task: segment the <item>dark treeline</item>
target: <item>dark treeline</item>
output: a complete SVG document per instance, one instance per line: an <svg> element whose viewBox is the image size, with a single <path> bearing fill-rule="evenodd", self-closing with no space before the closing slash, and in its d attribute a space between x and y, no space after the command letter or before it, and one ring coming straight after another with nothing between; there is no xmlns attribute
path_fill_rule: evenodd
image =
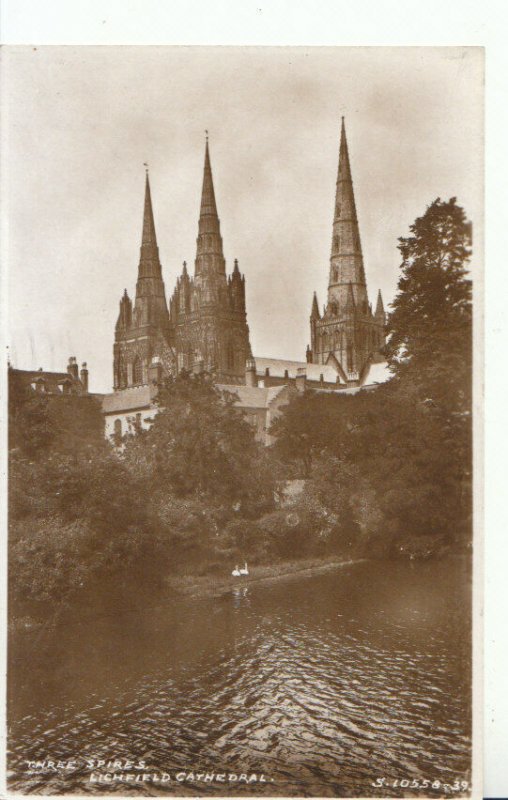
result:
<svg viewBox="0 0 508 800"><path fill-rule="evenodd" d="M228 575L235 563L273 564L290 559L332 556L427 557L468 549L471 538L471 287L465 271L470 257L470 226L455 199L442 203L438 198L410 228L410 236L399 241L403 264L397 294L388 319L386 356L394 377L387 384L354 394L298 393L274 424L275 445L267 449L256 442L254 432L230 396L219 393L209 376L183 373L162 386L158 398L160 408L149 429L126 435L120 450L104 440L100 405L92 398L30 396L13 386L10 393L9 578L11 617L46 617L49 610L63 606L141 597L163 591L168 575Z"/></svg>

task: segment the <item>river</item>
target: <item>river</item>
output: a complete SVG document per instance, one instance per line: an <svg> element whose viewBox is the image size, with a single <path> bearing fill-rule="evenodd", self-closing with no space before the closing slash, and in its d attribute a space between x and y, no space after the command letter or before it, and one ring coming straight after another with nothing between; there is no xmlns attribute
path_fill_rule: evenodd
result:
<svg viewBox="0 0 508 800"><path fill-rule="evenodd" d="M451 783L470 779L470 577L465 558L418 564L363 562L305 578L296 576L267 584L249 585L216 598L182 599L171 605L129 613L120 618L70 623L35 643L28 634L11 649L9 684L9 759L10 789L26 793L167 794L189 795L384 796L441 796L444 791L420 782ZM98 760L118 762L96 767Z"/></svg>

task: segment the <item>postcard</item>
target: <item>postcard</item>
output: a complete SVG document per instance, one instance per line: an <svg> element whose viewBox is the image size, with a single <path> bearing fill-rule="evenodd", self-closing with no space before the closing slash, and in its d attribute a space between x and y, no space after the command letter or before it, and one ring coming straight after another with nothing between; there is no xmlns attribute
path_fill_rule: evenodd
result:
<svg viewBox="0 0 508 800"><path fill-rule="evenodd" d="M481 533L473 522L473 431L482 364L472 358L482 309L483 191L483 49L478 47L332 47L34 46L4 47L3 189L9 298L9 433L8 632L6 795L403 798L478 797L479 611L472 608L482 549Z"/></svg>

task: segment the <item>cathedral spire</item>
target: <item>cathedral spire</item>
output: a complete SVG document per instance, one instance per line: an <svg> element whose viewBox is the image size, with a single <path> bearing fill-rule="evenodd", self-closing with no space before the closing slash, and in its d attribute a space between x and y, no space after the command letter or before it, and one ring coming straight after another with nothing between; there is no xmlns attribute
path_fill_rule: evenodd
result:
<svg viewBox="0 0 508 800"><path fill-rule="evenodd" d="M155 227L153 213L149 178L148 169L146 170L145 187L145 196L143 222L142 239L142 247L157 247Z"/></svg>
<svg viewBox="0 0 508 800"><path fill-rule="evenodd" d="M206 135L205 156L201 203L201 207L200 212L201 216L209 214L217 216L217 210L214 190L212 173L210 160L209 149L208 134Z"/></svg>
<svg viewBox="0 0 508 800"><path fill-rule="evenodd" d="M381 290L379 290L378 293L376 308L375 316L380 318L384 320L384 306L382 298Z"/></svg>
<svg viewBox="0 0 508 800"><path fill-rule="evenodd" d="M220 231L220 223L217 211L210 158L208 136L208 132L206 136L204 169L197 243L197 251L195 263L195 272L196 276L200 275L225 274L225 262L223 254L222 239Z"/></svg>
<svg viewBox="0 0 508 800"><path fill-rule="evenodd" d="M162 278L162 271L157 243L148 170L146 170L144 207L143 216L142 237L136 289L136 302L137 318L141 324L148 324L161 319L167 312L164 285Z"/></svg>
<svg viewBox="0 0 508 800"><path fill-rule="evenodd" d="M367 308L367 296L365 276L351 170L344 118L342 116L337 179L331 250L328 301L336 303L340 312L345 307L348 296L348 284L352 283L356 305Z"/></svg>

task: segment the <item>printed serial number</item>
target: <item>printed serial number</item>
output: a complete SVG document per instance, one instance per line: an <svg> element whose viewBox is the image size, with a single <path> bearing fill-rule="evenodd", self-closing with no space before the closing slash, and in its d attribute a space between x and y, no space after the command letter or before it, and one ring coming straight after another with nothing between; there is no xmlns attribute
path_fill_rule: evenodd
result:
<svg viewBox="0 0 508 800"><path fill-rule="evenodd" d="M422 789L431 788L437 790L442 790L446 792L463 792L470 791L472 785L467 781L461 781L457 780L449 783L438 780L422 779L388 779L384 777L379 777L371 784L375 788L399 788Z"/></svg>

